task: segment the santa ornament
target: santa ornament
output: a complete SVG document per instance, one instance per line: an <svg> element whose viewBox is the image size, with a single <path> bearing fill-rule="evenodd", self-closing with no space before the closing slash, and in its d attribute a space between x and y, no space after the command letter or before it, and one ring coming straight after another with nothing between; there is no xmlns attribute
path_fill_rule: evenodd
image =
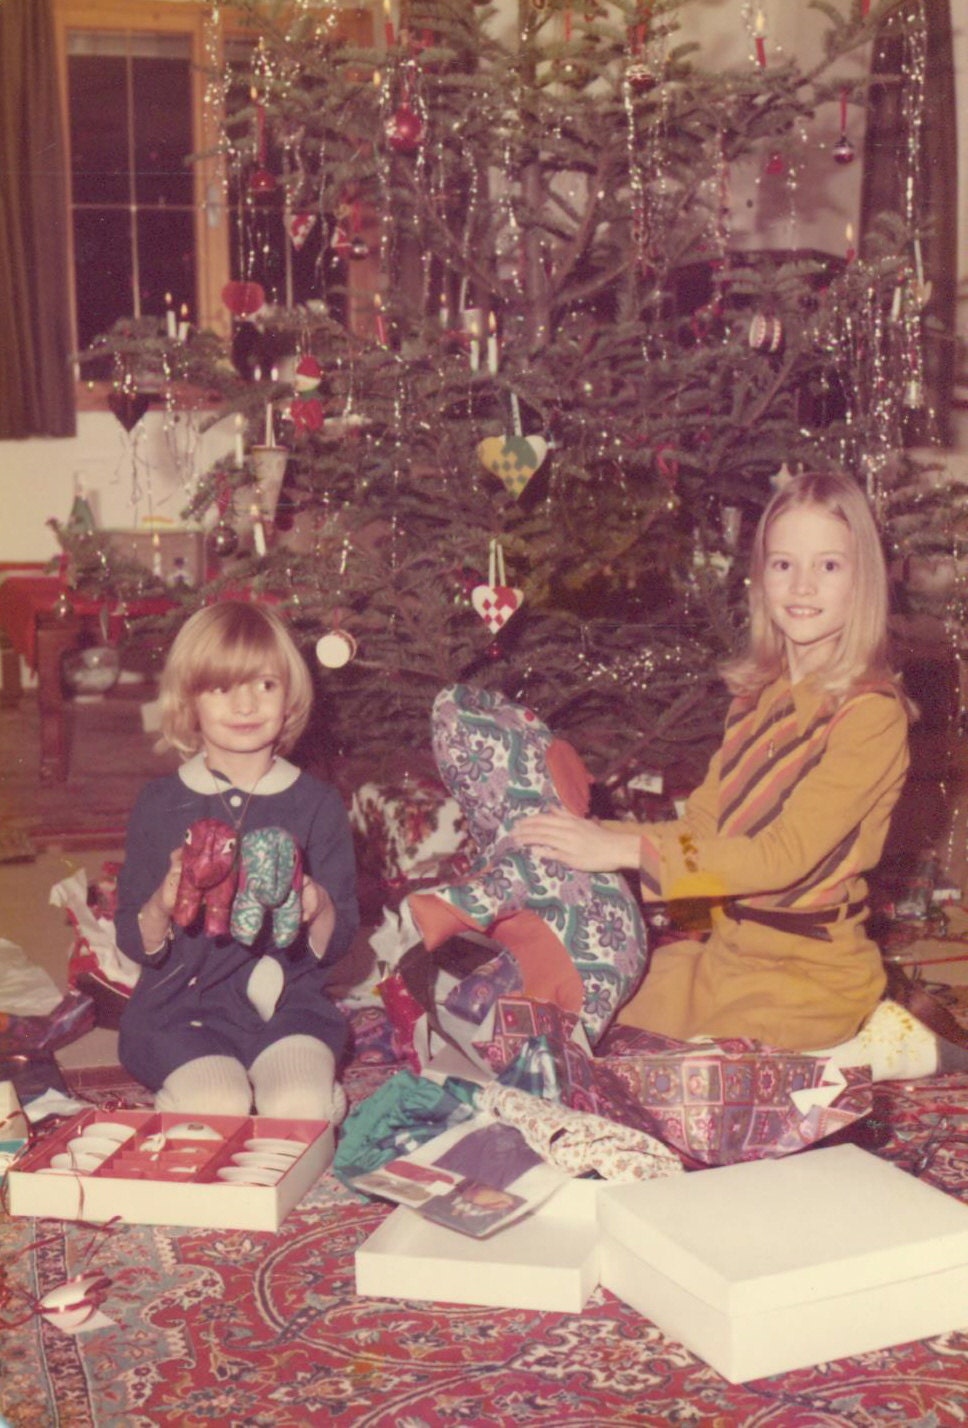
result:
<svg viewBox="0 0 968 1428"><path fill-rule="evenodd" d="M323 376L323 370L317 358L311 354L305 354L297 363L294 379L294 395L290 404L290 414L296 434L302 434L322 430L324 423L324 411L319 389Z"/></svg>

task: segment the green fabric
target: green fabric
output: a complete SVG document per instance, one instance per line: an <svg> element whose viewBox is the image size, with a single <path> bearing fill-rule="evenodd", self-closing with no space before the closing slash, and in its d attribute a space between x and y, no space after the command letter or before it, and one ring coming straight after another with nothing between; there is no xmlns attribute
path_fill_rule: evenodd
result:
<svg viewBox="0 0 968 1428"><path fill-rule="evenodd" d="M377 1169L397 1156L409 1153L458 1122L467 1119L474 1114L472 1085L450 1078L441 1085L404 1070L399 1072L353 1110L341 1129L339 1143L332 1167L335 1174L348 1185L355 1176Z"/></svg>
<svg viewBox="0 0 968 1428"><path fill-rule="evenodd" d="M72 371L67 249L67 215L62 128L59 102L51 0L4 0L0 5L0 313L0 439L75 435L76 425Z"/></svg>

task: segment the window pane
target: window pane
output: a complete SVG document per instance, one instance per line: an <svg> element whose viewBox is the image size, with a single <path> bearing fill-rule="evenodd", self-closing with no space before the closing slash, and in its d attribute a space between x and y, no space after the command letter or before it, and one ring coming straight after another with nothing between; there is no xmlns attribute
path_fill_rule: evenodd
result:
<svg viewBox="0 0 968 1428"><path fill-rule="evenodd" d="M67 62L70 93L70 129L73 202L128 203L128 167L126 111L126 62L123 57L72 55Z"/></svg>
<svg viewBox="0 0 968 1428"><path fill-rule="evenodd" d="M74 244L75 278L79 348L86 348L96 336L105 332L120 317L132 314L133 306L130 216L126 211L102 211L79 210L74 213Z"/></svg>
<svg viewBox="0 0 968 1428"><path fill-rule="evenodd" d="M140 266L139 276L140 308L143 315L163 315L165 311L165 295L171 293L176 314L180 314L182 305L187 305L189 315L194 321L195 285L194 214L190 211L140 210L137 221L137 232Z"/></svg>
<svg viewBox="0 0 968 1428"><path fill-rule="evenodd" d="M133 63L134 139L136 177L135 182L137 204L193 204L192 170L184 161L193 149L191 127L191 71L187 60L155 58L134 58Z"/></svg>

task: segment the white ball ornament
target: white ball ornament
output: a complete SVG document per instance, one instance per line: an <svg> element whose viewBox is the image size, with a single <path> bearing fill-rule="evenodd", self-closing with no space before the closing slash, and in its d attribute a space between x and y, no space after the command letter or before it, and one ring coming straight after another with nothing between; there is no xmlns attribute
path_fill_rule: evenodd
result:
<svg viewBox="0 0 968 1428"><path fill-rule="evenodd" d="M320 665L328 669L340 669L350 662L357 652L357 642L350 633L342 629L334 629L319 638L315 647L316 656Z"/></svg>

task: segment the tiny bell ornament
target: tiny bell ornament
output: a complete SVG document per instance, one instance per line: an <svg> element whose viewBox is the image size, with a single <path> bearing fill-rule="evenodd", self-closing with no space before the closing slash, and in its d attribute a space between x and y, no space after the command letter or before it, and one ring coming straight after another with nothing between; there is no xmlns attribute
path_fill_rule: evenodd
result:
<svg viewBox="0 0 968 1428"><path fill-rule="evenodd" d="M838 165L845 166L852 164L856 156L856 151L847 134L847 91L842 89L840 97L840 136L832 151L834 160Z"/></svg>
<svg viewBox="0 0 968 1428"><path fill-rule="evenodd" d="M331 247L338 257L344 260L358 261L369 257L371 250L364 233L365 226L374 220L374 210L370 204L348 192L341 197L336 212L336 222L331 239Z"/></svg>
<svg viewBox="0 0 968 1428"><path fill-rule="evenodd" d="M221 516L208 534L205 542L212 554L221 559L231 556L238 549L239 541L238 533L225 516Z"/></svg>
<svg viewBox="0 0 968 1428"><path fill-rule="evenodd" d="M408 95L385 124L385 132L391 148L402 154L410 154L416 152L423 142L425 130L423 122L411 106Z"/></svg>
<svg viewBox="0 0 968 1428"><path fill-rule="evenodd" d="M254 87L250 91L252 101L256 106L256 121L257 149L256 166L249 179L248 191L253 200L257 202L274 197L277 187L277 179L268 169L266 163L266 118L264 105L258 101L257 93Z"/></svg>
<svg viewBox="0 0 968 1428"><path fill-rule="evenodd" d="M206 545L210 552L218 559L226 558L235 553L239 545L239 534L227 517L233 505L233 492L225 476L219 478L216 489L215 503L217 514L217 521L206 536Z"/></svg>

